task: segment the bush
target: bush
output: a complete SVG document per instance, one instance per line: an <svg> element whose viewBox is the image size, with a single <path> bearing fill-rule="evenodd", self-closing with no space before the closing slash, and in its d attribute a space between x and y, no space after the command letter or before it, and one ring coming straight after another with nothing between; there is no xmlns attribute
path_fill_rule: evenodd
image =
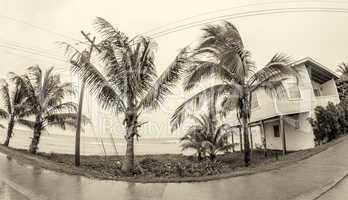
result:
<svg viewBox="0 0 348 200"><path fill-rule="evenodd" d="M348 119L348 110L347 105L348 105L347 101L343 101L339 105L334 105L331 101L326 108L320 106L315 108L315 119L311 118L309 120L313 128L315 139L315 143L318 145L328 142L336 138L340 135L346 132L347 125Z"/></svg>
<svg viewBox="0 0 348 200"><path fill-rule="evenodd" d="M204 176L209 175L220 174L224 167L222 162L218 161L212 161L208 159L203 160L198 162L188 158L176 160L160 160L148 157L140 161L139 164L143 175L154 177L193 177Z"/></svg>

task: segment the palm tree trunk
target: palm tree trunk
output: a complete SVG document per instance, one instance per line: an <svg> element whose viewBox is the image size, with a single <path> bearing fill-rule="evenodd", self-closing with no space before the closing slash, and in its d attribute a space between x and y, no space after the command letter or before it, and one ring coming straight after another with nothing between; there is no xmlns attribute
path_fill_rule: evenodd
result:
<svg viewBox="0 0 348 200"><path fill-rule="evenodd" d="M126 132L127 130L126 136L126 140L127 144L125 158L122 167L122 171L127 174L129 175L133 173L134 169L134 137L136 134L136 117L134 113L130 113L132 114L127 114L126 119Z"/></svg>
<svg viewBox="0 0 348 200"><path fill-rule="evenodd" d="M235 152L235 144L234 139L234 135L233 131L231 136L232 144L232 152Z"/></svg>
<svg viewBox="0 0 348 200"><path fill-rule="evenodd" d="M33 154L37 154L36 153L38 149L38 146L40 139L42 127L41 124L41 117L39 116L36 117L36 121L35 123L33 137L29 148L29 152Z"/></svg>
<svg viewBox="0 0 348 200"><path fill-rule="evenodd" d="M14 124L15 122L14 123L14 119L15 118L11 117L9 122L7 131L7 135L6 139L4 143L5 146L9 146L10 140L12 136Z"/></svg>
<svg viewBox="0 0 348 200"><path fill-rule="evenodd" d="M246 167L250 165L251 152L250 149L249 136L248 117L249 117L248 102L248 97L247 93L244 88L243 94L244 92L243 97L241 103L241 113L240 115L242 119L243 132L244 140L244 159L245 165Z"/></svg>

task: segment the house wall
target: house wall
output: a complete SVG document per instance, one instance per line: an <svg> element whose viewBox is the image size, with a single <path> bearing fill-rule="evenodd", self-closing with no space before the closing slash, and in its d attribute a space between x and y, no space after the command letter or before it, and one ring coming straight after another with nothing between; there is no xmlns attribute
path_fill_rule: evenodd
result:
<svg viewBox="0 0 348 200"><path fill-rule="evenodd" d="M337 94L337 90L336 85L334 81L335 80L331 80L326 82L322 84L321 85L322 93L324 96L329 95L335 95Z"/></svg>
<svg viewBox="0 0 348 200"><path fill-rule="evenodd" d="M300 114L299 119L300 124L298 129L291 123L289 123L284 117L284 129L286 136L286 144L287 150L291 151L298 150L306 149L314 147L314 137L311 126L307 119L309 117L309 113L303 113L305 114ZM282 141L281 137L274 137L274 133L273 128L274 125L279 125L279 121L274 121L276 122L267 123L264 125L265 129L267 144L267 149L272 149L281 150L282 148Z"/></svg>

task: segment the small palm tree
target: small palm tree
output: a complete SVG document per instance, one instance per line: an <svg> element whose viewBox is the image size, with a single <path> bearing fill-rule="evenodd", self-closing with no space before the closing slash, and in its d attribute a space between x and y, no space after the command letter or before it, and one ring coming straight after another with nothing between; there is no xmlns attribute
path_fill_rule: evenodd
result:
<svg viewBox="0 0 348 200"><path fill-rule="evenodd" d="M188 108L199 107L205 102L204 100L210 97L214 94L224 98L222 102L222 110L225 114L233 110L237 110L237 115L241 122L243 128L244 144L244 155L245 165L248 166L250 161L250 150L248 128L251 111L251 100L254 92L263 88L270 95L276 94L278 98L285 95L285 89L282 83L283 80L291 76L297 76L298 73L289 66L290 61L288 57L281 54L276 54L266 66L257 71L254 62L251 61L249 51L245 50L241 37L236 27L232 24L226 21L221 25L208 25L203 29L204 33L201 38L201 42L192 52L184 64L190 66L186 73L184 84L184 88L187 92L194 88L204 79L214 76L222 82L207 88L199 92L179 106L173 115L171 123L174 128L179 126L185 118L188 113Z"/></svg>
<svg viewBox="0 0 348 200"><path fill-rule="evenodd" d="M231 133L225 130L230 126L226 124L221 125L212 131L211 135L211 125L213 124L209 115L201 115L197 117L191 114L188 119L192 119L195 123L195 125L191 126L188 130L186 134L180 139L182 143L182 150L190 149L194 149L198 157L198 160L202 160L205 156L206 153L208 153L211 160L215 159L217 154L232 149L234 144L226 144L227 138Z"/></svg>
<svg viewBox="0 0 348 200"><path fill-rule="evenodd" d="M25 88L20 82L16 81L10 81L13 83L13 87L12 92L9 85L7 81L3 79L0 88L0 94L4 108L0 109L0 118L8 120L7 130L7 134L6 139L4 143L5 146L9 146L10 140L13 134L13 130L16 123L18 123L24 125L21 123L23 118L24 118L30 114L30 108L27 103L28 103L28 99L26 96L26 92Z"/></svg>
<svg viewBox="0 0 348 200"><path fill-rule="evenodd" d="M44 72L37 66L28 68L28 74L20 76L16 76L16 79L20 81L25 85L30 103L32 116L34 114L34 121L30 119L22 119L21 123L25 124L33 129L33 137L29 149L30 152L34 154L37 152L42 131L51 126L56 126L66 130L66 126L76 127L76 122L77 116L76 112L77 108L76 103L68 101L69 102L64 102L66 96L74 94L71 83L62 83L59 74L53 74L53 67ZM84 117L83 121L87 123L87 118Z"/></svg>
<svg viewBox="0 0 348 200"><path fill-rule="evenodd" d="M145 123L139 122L139 117L144 110L153 110L159 107L160 103L164 101L165 95L170 94L170 89L174 86L174 82L180 78L179 75L182 70L183 64L179 64L184 58L184 50L175 60L173 64L158 77L156 72L154 60L155 59L154 52L156 48L155 42L149 38L140 36L130 40L126 35L115 28L105 20L101 18L97 18L96 23L97 30L103 35L103 40L97 45L102 50L101 59L104 65L104 70L100 71L97 67L86 61L84 54L73 48L73 53L71 59L73 66L73 70L78 73L89 88L91 93L96 95L98 102L104 109L108 110L117 115L124 114L125 138L127 143L125 159L121 169L128 174L132 173L134 169L134 137L139 137L138 128Z"/></svg>

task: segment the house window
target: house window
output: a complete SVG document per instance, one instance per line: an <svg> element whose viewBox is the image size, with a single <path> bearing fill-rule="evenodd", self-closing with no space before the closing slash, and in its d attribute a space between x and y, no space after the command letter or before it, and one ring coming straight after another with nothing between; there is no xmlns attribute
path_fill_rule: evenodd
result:
<svg viewBox="0 0 348 200"><path fill-rule="evenodd" d="M259 106L257 96L256 94L253 94L251 100L251 109L253 109Z"/></svg>
<svg viewBox="0 0 348 200"><path fill-rule="evenodd" d="M280 137L280 134L279 125L275 125L274 127L273 125L274 137Z"/></svg>
<svg viewBox="0 0 348 200"><path fill-rule="evenodd" d="M288 98L292 99L296 99L301 98L301 94L297 83L288 83L287 86Z"/></svg>

